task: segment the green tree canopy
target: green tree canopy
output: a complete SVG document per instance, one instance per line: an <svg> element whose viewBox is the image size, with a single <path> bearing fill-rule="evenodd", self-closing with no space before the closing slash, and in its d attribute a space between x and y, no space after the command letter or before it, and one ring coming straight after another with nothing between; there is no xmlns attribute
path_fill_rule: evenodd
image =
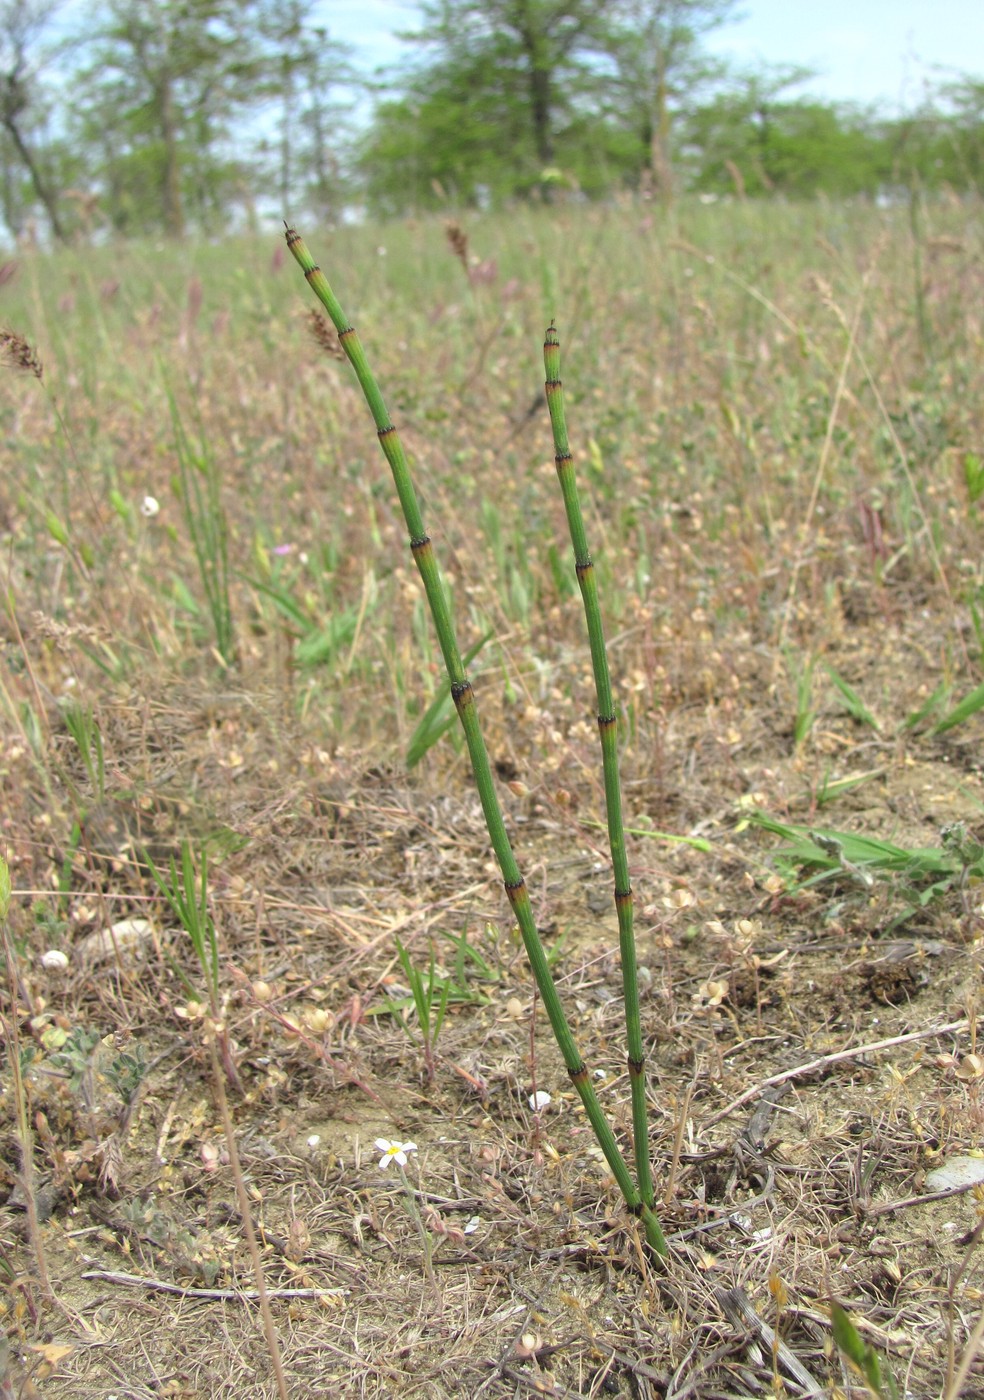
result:
<svg viewBox="0 0 984 1400"><path fill-rule="evenodd" d="M424 28L410 36L422 51L400 96L380 103L361 161L370 198L377 207L388 208L406 202L424 206L445 190L464 202L546 189L558 167L580 180L585 171L571 170L582 147L586 113L599 110L611 40L610 16L615 12L612 0L437 0L424 6Z"/></svg>

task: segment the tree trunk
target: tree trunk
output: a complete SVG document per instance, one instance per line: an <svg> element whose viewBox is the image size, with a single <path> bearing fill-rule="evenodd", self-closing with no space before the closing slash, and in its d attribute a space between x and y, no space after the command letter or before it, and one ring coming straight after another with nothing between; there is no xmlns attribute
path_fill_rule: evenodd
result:
<svg viewBox="0 0 984 1400"><path fill-rule="evenodd" d="M8 71L3 77L0 95L0 121L8 133L19 157L28 173L37 196L45 208L53 234L58 241L66 242L66 235L58 211L56 198L43 175L19 127L18 117L28 104L24 86L17 71Z"/></svg>
<svg viewBox="0 0 984 1400"><path fill-rule="evenodd" d="M162 80L159 95L161 137L164 148L164 172L162 196L162 209L165 232L178 240L184 236L184 216L181 191L177 122L171 78L166 74Z"/></svg>
<svg viewBox="0 0 984 1400"><path fill-rule="evenodd" d="M670 153L670 118L667 101L666 65L661 55L657 78L655 107L650 154L650 169L654 193L663 202L669 204L673 198L673 174Z"/></svg>
<svg viewBox="0 0 984 1400"><path fill-rule="evenodd" d="M534 142L538 160L543 167L551 165L554 157L553 133L551 127L551 107L550 74L545 68L534 63L530 75L530 92Z"/></svg>
<svg viewBox="0 0 984 1400"><path fill-rule="evenodd" d="M551 73L544 50L543 34L536 31L534 18L530 14L528 5L524 4L516 23L516 30L529 67L528 82L532 130L535 152L541 168L553 164L554 150L551 118L552 112Z"/></svg>
<svg viewBox="0 0 984 1400"><path fill-rule="evenodd" d="M15 118L5 114L2 120L20 158L27 170L36 193L46 211L54 237L61 242L67 242L66 234L58 212L55 196L44 179L30 149L24 140Z"/></svg>

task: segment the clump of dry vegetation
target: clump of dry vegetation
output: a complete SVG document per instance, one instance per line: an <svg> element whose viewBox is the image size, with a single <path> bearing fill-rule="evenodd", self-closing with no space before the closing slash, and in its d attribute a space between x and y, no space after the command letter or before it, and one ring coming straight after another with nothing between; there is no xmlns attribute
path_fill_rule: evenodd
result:
<svg viewBox="0 0 984 1400"><path fill-rule="evenodd" d="M982 1147L977 1014L981 951L982 428L980 211L963 204L929 206L918 228L903 209L731 207L659 213L629 205L459 221L468 264L438 221L336 233L326 248L407 446L442 560L514 842L561 989L606 1109L628 1141L630 1109L591 674L540 385L542 326L555 314L565 342L565 391L611 643L639 953L654 1170L670 1263L649 1258L606 1173L539 1008L472 791L389 483L348 366L312 352L295 272L271 246L22 256L0 314L45 374L0 377L7 489L3 494L2 848L11 876L3 1021L24 1082L3 1076L0 1244L9 1395L277 1395L247 1241L251 1217L288 1394L713 1396L868 1392L833 1342L830 1303L837 1301L911 1396L972 1395L981 1383L978 1187L930 1175ZM200 957L153 874L180 873L184 848L205 888L217 955L212 999ZM415 1145L400 1175L380 1170L380 1142ZM442 1013L425 1035L417 992Z"/></svg>

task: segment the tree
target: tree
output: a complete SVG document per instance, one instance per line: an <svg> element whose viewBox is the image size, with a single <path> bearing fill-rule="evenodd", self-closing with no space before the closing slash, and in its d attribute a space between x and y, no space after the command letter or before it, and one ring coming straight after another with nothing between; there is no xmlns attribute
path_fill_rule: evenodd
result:
<svg viewBox="0 0 984 1400"><path fill-rule="evenodd" d="M721 70L709 63L700 46L703 36L726 23L734 11L736 0L620 0L618 11L620 21L611 50L616 66L616 79L624 107L638 135L645 182L664 200L673 194L672 114L675 108L692 105L697 86Z"/></svg>
<svg viewBox="0 0 984 1400"><path fill-rule="evenodd" d="M3 0L0 4L0 123L10 143L14 156L27 173L33 192L46 211L53 235L61 241L66 237L65 228L59 210L56 190L45 166L44 157L31 140L31 127L38 115L37 67L32 55L60 5L60 0ZM4 172L4 211L8 225L13 227L18 221L13 198L15 179L8 164Z"/></svg>
<svg viewBox="0 0 984 1400"><path fill-rule="evenodd" d="M354 84L347 46L332 39L325 28L311 23L316 0L267 0L260 17L264 74L256 94L279 107L276 180L283 214L288 217L296 199L308 194L321 217L328 215L336 197L339 165L330 128L338 126L340 111L330 96L334 90Z"/></svg>
<svg viewBox="0 0 984 1400"><path fill-rule="evenodd" d="M984 79L965 74L953 77L927 92L923 101L916 110L886 125L886 136L893 153L895 183L902 186L932 188L945 184L957 189L984 190Z"/></svg>
<svg viewBox="0 0 984 1400"><path fill-rule="evenodd" d="M381 104L362 159L377 201L386 182L376 179L382 160L405 193L407 166L402 171L392 162L407 161L414 188L423 203L434 181L469 200L492 188L497 194L522 193L535 186L546 192L551 183L542 177L565 155L565 134L600 95L611 37L608 22L616 0L433 0L424 6L424 28L409 36L424 51L401 95Z"/></svg>
<svg viewBox="0 0 984 1400"><path fill-rule="evenodd" d="M186 224L186 200L190 197L201 222L222 211L221 186L235 180L234 164L216 151L233 114L252 99L259 61L257 51L257 0L109 0L109 22L96 38L94 60L87 71L81 113L83 133L103 143L104 176L117 224L142 226L154 215L169 236L182 237ZM152 200L151 211L122 198L136 175L138 188Z"/></svg>
<svg viewBox="0 0 984 1400"><path fill-rule="evenodd" d="M687 117L684 155L689 163L693 186L703 191L726 191L736 186L742 195L782 194L794 198L823 193L844 197L863 192L876 192L891 176L891 159L883 128L870 111L848 104L785 96L786 91L810 76L805 70L782 68L748 74Z"/></svg>

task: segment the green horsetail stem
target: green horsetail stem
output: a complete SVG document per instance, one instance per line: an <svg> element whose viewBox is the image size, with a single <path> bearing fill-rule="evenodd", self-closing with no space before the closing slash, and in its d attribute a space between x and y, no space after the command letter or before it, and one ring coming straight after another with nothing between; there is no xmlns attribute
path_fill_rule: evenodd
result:
<svg viewBox="0 0 984 1400"><path fill-rule="evenodd" d="M566 1017L535 922L526 885L513 854L492 777L488 754L479 724L473 690L465 674L435 556L425 528L400 437L390 418L360 341L326 279L295 229L286 227L286 242L311 288L329 314L373 416L381 446L389 464L410 536L410 547L424 587L450 682L450 690L462 727L492 845L541 998L566 1067L607 1162L630 1210L641 1219L649 1246L664 1257L668 1252L663 1232L650 1202L642 1200L596 1093Z"/></svg>
<svg viewBox="0 0 984 1400"><path fill-rule="evenodd" d="M629 1077L631 1087L634 1153L641 1200L652 1207L654 1196L649 1151L644 1052L641 1028L636 953L633 923L633 900L626 854L617 745L617 725L594 567L589 553L567 432L562 383L560 376L560 345L553 323L547 330L544 344L545 388L555 447L555 461L575 557L575 570L583 601L596 688L602 753L608 830L613 867L623 983Z"/></svg>

